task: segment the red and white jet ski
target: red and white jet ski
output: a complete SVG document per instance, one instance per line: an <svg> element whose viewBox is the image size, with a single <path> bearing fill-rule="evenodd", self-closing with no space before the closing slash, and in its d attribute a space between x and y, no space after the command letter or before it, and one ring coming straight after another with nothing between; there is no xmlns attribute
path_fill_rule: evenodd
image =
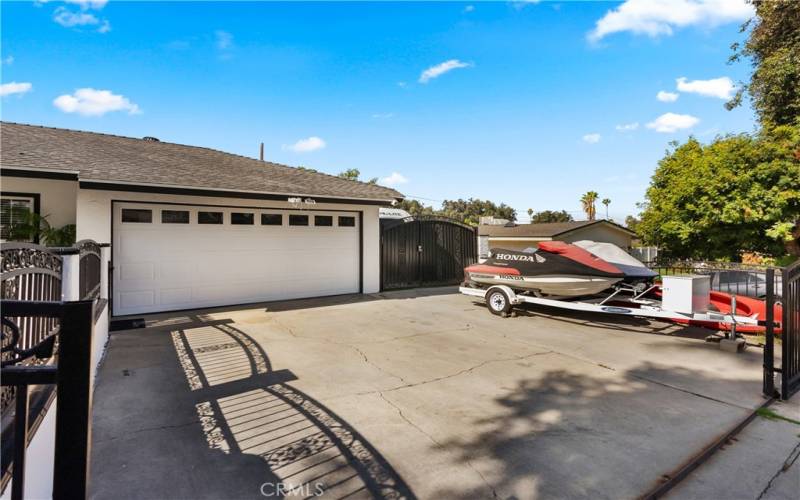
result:
<svg viewBox="0 0 800 500"><path fill-rule="evenodd" d="M481 264L475 264L465 268L465 284L483 289L493 285L505 285L515 290L529 291L538 296L571 297L594 295L607 289L626 278L626 274L614 265L577 246L559 241L547 241L539 243L538 249L519 251L500 249L492 249L490 258Z"/></svg>

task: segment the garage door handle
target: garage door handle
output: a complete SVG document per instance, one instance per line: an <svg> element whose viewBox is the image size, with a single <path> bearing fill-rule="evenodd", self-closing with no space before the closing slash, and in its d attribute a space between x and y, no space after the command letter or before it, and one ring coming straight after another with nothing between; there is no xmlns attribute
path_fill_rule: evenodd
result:
<svg viewBox="0 0 800 500"><path fill-rule="evenodd" d="M422 245L418 245L418 252L422 252L423 250L423 249Z"/></svg>

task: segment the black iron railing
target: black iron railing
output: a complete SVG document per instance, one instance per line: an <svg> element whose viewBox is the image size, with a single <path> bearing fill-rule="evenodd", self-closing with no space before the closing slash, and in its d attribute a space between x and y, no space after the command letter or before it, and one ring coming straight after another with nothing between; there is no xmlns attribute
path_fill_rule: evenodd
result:
<svg viewBox="0 0 800 500"><path fill-rule="evenodd" d="M13 352L15 364L7 360L0 369L2 387L15 387L15 410L13 414L13 433L3 433L3 489L11 479L11 499L24 499L26 451L30 439L53 398L52 387L56 387L56 415L53 499L85 498L87 494L90 450L92 351L95 301L57 302L3 300L1 304L3 352ZM17 346L22 338L21 324L33 319L40 320L54 320L59 327L32 349L22 350ZM58 345L57 363L38 365L22 363L28 359L53 360L56 341ZM32 411L31 389L35 385L38 397L36 411ZM50 390L42 393L42 385ZM43 398L46 404L40 405Z"/></svg>
<svg viewBox="0 0 800 500"><path fill-rule="evenodd" d="M711 279L711 289L717 291L754 298L765 299L767 294L767 268L762 266L751 266L738 263L704 262L684 261L671 262L651 262L646 265L661 275L690 274L708 275ZM774 292L780 295L782 291L782 284L783 278L780 273L776 273L773 279Z"/></svg>
<svg viewBox="0 0 800 500"><path fill-rule="evenodd" d="M62 292L62 258L45 247L26 243L3 243L0 252L0 299L5 300L38 301L60 301ZM59 324L57 317L9 317L8 321L13 322L17 327L17 336L11 344L11 337L6 336L6 328L4 319L2 350L0 360L3 366L14 364L44 364L48 360L28 355L31 349L38 348L46 338L52 343ZM4 416L14 399L14 387L4 385L0 393L0 410Z"/></svg>
<svg viewBox="0 0 800 500"><path fill-rule="evenodd" d="M92 240L81 240L74 245L79 249L80 260L79 271L79 294L82 300L93 300L100 297L101 281L101 246L96 242Z"/></svg>

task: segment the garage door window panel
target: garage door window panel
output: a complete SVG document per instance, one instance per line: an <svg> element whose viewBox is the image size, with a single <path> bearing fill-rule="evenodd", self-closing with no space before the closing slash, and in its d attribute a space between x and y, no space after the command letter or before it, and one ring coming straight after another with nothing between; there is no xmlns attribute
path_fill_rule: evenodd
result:
<svg viewBox="0 0 800 500"><path fill-rule="evenodd" d="M355 222L356 220L354 216L339 216L338 219L338 226L341 227L355 227Z"/></svg>
<svg viewBox="0 0 800 500"><path fill-rule="evenodd" d="M333 227L333 217L326 215L316 215L314 218L314 225L317 227Z"/></svg>
<svg viewBox="0 0 800 500"><path fill-rule="evenodd" d="M161 215L161 222L164 224L190 224L190 212L182 210L162 210Z"/></svg>
<svg viewBox="0 0 800 500"><path fill-rule="evenodd" d="M152 210L146 209L122 209L121 219L123 223L152 223Z"/></svg>
<svg viewBox="0 0 800 500"><path fill-rule="evenodd" d="M268 226L283 226L283 218L282 214L261 214L261 224Z"/></svg>
<svg viewBox="0 0 800 500"><path fill-rule="evenodd" d="M295 215L293 214L289 216L289 222L290 226L309 226L309 215Z"/></svg>
<svg viewBox="0 0 800 500"><path fill-rule="evenodd" d="M198 214L198 224L212 224L214 225L223 224L224 221L223 212L200 211Z"/></svg>
<svg viewBox="0 0 800 500"><path fill-rule="evenodd" d="M251 213L231 212L231 225L254 225L254 215L255 214Z"/></svg>

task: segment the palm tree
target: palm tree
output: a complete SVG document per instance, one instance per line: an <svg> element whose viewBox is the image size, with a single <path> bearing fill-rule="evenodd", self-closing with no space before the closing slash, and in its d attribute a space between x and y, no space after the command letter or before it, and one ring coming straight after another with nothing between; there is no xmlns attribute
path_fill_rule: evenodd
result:
<svg viewBox="0 0 800 500"><path fill-rule="evenodd" d="M533 223L532 222L532 218L534 213L534 210L531 208L530 207L527 211L527 212L529 216L529 222Z"/></svg>
<svg viewBox="0 0 800 500"><path fill-rule="evenodd" d="M589 191L582 196L581 200L583 211L586 213L588 220L592 221L595 220L596 214L595 203L600 194L594 191Z"/></svg>
<svg viewBox="0 0 800 500"><path fill-rule="evenodd" d="M605 217L608 221L609 217L608 212L608 207L611 202L612 201L608 198L604 198L601 203L604 205L605 205L606 217Z"/></svg>

